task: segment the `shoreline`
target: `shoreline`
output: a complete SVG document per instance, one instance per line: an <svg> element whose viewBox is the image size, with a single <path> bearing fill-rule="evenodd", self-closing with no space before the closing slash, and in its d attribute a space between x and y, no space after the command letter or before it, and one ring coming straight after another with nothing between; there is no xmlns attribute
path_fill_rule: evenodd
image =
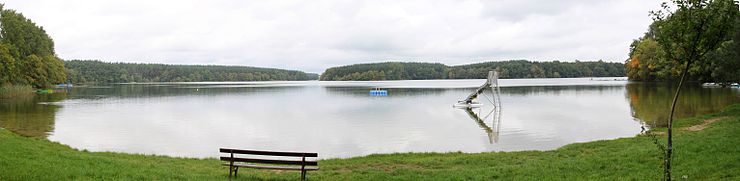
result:
<svg viewBox="0 0 740 181"><path fill-rule="evenodd" d="M35 90L35 89L30 86L26 85L9 85L7 86L0 86L0 99L11 99L15 98L20 97L32 96Z"/></svg>
<svg viewBox="0 0 740 181"><path fill-rule="evenodd" d="M320 171L308 173L308 179L329 180L432 180L551 179L587 179L592 180L661 179L661 162L659 158L662 154L648 136L641 134L633 137L569 144L554 150L470 153L453 152L443 153L408 153L374 154L358 157L319 160ZM0 167L9 169L0 169L0 179L16 180L99 179L213 180L228 178L228 169L221 166L219 160L212 158L206 159L107 152L92 152L74 149L66 145L40 138L30 138L21 136L4 129L0 129ZM739 141L733 138L740 135L740 103L725 107L721 112L697 116L676 121L676 142L677 148L674 172L677 178L685 175L692 179L723 179L740 177L736 171L740 166L735 162L740 154L735 146ZM244 169L237 180L288 180L297 178L298 173ZM662 141L664 128L654 130ZM702 129L695 131L689 127L701 125Z"/></svg>

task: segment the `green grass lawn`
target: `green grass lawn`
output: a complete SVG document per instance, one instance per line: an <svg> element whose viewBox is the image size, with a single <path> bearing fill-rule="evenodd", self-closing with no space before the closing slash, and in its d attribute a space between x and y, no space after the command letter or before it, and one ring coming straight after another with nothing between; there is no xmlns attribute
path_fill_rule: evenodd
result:
<svg viewBox="0 0 740 181"><path fill-rule="evenodd" d="M321 171L309 172L307 180L583 180L658 180L662 178L661 153L649 136L641 135L631 138L572 144L550 151L493 152L489 153L418 153L386 154L344 159L319 160ZM79 151L66 146L43 139L22 137L0 128L0 180L226 180L228 176L228 167L222 167L217 159L195 159L116 153ZM740 180L740 104L736 104L719 113L678 120L675 139L674 178L680 178L684 176L691 180ZM238 180L299 180L299 172L255 170L241 168ZM687 127L702 124L706 126L695 126L693 131ZM716 122L705 124L705 120L716 120ZM663 130L657 129L658 136Z"/></svg>

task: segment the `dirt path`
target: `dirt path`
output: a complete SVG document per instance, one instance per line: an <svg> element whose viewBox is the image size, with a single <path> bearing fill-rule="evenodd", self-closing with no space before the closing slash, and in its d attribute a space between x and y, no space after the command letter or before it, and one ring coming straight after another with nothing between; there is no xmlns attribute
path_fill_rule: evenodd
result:
<svg viewBox="0 0 740 181"><path fill-rule="evenodd" d="M728 117L717 117L719 118L706 119L703 123L686 128L685 129L689 131L699 131L709 127L709 124L713 123L720 120L727 118Z"/></svg>

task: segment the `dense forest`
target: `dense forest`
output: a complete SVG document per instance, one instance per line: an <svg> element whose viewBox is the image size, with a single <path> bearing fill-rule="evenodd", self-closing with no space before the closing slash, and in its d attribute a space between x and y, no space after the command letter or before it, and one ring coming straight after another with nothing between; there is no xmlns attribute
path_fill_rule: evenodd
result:
<svg viewBox="0 0 740 181"><path fill-rule="evenodd" d="M535 62L523 60L513 60L509 61L488 62L449 67L446 72L446 78L451 79L476 79L485 78L489 70L498 70L500 73L500 78L563 78L586 77L621 77L625 75L624 71L623 64L619 63L613 63L600 61L588 61L582 62L577 60L574 62L562 62L558 61L546 62Z"/></svg>
<svg viewBox="0 0 740 181"><path fill-rule="evenodd" d="M357 64L338 67L333 67L326 70L322 74L320 80L324 80L328 81L335 80L341 81L346 80L405 80L410 79L414 80L423 79L440 79L444 78L444 72L447 66L437 63L413 63L391 62L387 62L383 63L379 63Z"/></svg>
<svg viewBox="0 0 740 181"><path fill-rule="evenodd" d="M144 64L130 63L110 63L92 60L72 60L63 62L71 83L114 83L137 82L181 82L204 81L261 81L284 80L314 80L318 79L318 75L298 71L277 69L240 66L191 65Z"/></svg>
<svg viewBox="0 0 740 181"><path fill-rule="evenodd" d="M647 32L641 37L633 41L631 45L629 54L630 58L626 61L625 66L627 74L630 80L647 81L663 81L678 80L683 66L680 60L670 59L667 51L675 54L686 53L679 50L667 50L662 46L659 43L658 39L660 36L658 29L663 21L655 21L649 27ZM725 84L740 82L740 19L735 18L734 27L716 48L700 56L700 60L693 60L700 63L691 64L687 76L688 81L711 82ZM732 8L735 11L739 11L736 4L732 3L736 7ZM712 16L722 16L717 14Z"/></svg>
<svg viewBox="0 0 740 181"><path fill-rule="evenodd" d="M488 71L493 70L499 70L501 78L561 78L584 77L619 77L625 75L624 69L624 65L620 63L610 63L601 61L591 62L583 62L579 61L571 62L562 62L558 61L548 62L537 62L521 60L488 62L456 66L448 66L437 63L414 63L392 62L381 63L359 64L329 68L321 76L320 80L401 80L440 79L479 79L486 78Z"/></svg>
<svg viewBox="0 0 740 181"><path fill-rule="evenodd" d="M0 86L23 85L30 85L37 88L47 87L56 83L60 83L67 79L64 69L64 63L55 54L53 41L42 27L38 26L33 22L14 10L4 9L4 5L0 3Z"/></svg>

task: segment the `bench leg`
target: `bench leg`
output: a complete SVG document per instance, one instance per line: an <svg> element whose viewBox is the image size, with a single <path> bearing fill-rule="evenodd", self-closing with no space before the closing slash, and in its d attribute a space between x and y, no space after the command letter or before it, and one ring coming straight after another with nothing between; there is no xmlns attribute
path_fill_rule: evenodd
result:
<svg viewBox="0 0 740 181"><path fill-rule="evenodd" d="M233 167L230 166L229 169L229 178L231 178L232 177Z"/></svg>
<svg viewBox="0 0 740 181"><path fill-rule="evenodd" d="M236 167L234 173L234 178L237 178L238 172L239 167Z"/></svg>
<svg viewBox="0 0 740 181"><path fill-rule="evenodd" d="M301 172L301 181L305 181L306 172L307 171L303 170Z"/></svg>

